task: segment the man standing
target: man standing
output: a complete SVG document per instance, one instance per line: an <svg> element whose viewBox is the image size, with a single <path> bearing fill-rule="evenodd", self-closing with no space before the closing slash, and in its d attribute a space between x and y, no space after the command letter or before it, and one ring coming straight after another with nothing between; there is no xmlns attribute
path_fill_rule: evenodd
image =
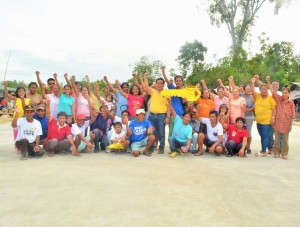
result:
<svg viewBox="0 0 300 227"><path fill-rule="evenodd" d="M32 156L40 156L44 155L44 151L41 151L41 149L39 145L40 141L40 135L42 135L42 130L40 122L39 122L33 118L34 112L34 106L30 105L26 105L24 108L24 113L25 117L18 119L20 112L19 108L16 105L15 110L16 114L15 115L12 122L11 126L14 128L18 128L18 134L15 143L16 147L21 151L21 160L25 160L27 159L27 155Z"/></svg>
<svg viewBox="0 0 300 227"><path fill-rule="evenodd" d="M142 155L151 156L151 152L149 152L149 150L154 141L155 137L152 134L154 129L150 122L146 119L145 118L145 113L144 109L140 109L136 110L136 119L132 120L129 125L128 135L131 136L130 142L131 140L131 146L132 154L137 158L140 154L139 148L144 147L146 148L144 150Z"/></svg>
<svg viewBox="0 0 300 227"><path fill-rule="evenodd" d="M154 135L155 137L158 133L159 141L159 149L158 153L161 154L165 153L164 152L165 142L165 125L169 123L170 113L170 111L168 105L167 97L164 96L160 93L162 92L164 87L165 81L161 78L156 79L156 84L155 89L149 87L148 82L148 75L146 72L144 75L144 80L141 76L140 78L142 87L146 94L151 95L150 106L150 114L148 118L152 125L155 129L154 131ZM153 144L150 149L150 153L154 151L154 144Z"/></svg>

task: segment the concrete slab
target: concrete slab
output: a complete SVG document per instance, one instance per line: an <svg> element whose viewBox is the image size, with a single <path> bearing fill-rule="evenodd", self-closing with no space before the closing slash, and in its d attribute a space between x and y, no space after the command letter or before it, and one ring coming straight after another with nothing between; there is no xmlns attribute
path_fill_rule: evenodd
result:
<svg viewBox="0 0 300 227"><path fill-rule="evenodd" d="M300 145L300 128L297 124L290 135L290 149L289 160L275 159L271 156L256 158L253 154L259 150L259 138L254 125L253 129L254 135L251 155L246 158L228 158L224 156L218 157L208 154L198 157L191 155L185 157L177 156L171 160L167 153L160 155L156 153L151 157L141 157L135 158L128 154L109 154L105 153L87 154L79 158L68 156L62 156L35 158L21 161L13 148L13 142L12 131L9 123L1 123L0 128L0 226L300 226L300 173L299 169L300 155L299 149Z"/></svg>

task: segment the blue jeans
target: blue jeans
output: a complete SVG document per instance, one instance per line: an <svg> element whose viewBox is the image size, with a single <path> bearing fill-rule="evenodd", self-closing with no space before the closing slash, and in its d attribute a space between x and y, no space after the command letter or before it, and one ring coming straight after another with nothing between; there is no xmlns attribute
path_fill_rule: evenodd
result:
<svg viewBox="0 0 300 227"><path fill-rule="evenodd" d="M269 144L269 137L271 128L271 124L261 124L257 123L257 126L258 132L261 138L261 145L262 147L261 152L266 152L266 150Z"/></svg>
<svg viewBox="0 0 300 227"><path fill-rule="evenodd" d="M107 135L102 133L102 131L98 129L93 129L95 130L91 130L93 131L91 132L95 134L94 145L96 146L93 148L97 151L99 151L99 141L101 144L101 149L105 150L106 148L109 144L108 140Z"/></svg>
<svg viewBox="0 0 300 227"><path fill-rule="evenodd" d="M232 140L228 140L225 146L228 152L228 154L233 155L239 153L239 152L242 147L242 143L237 144Z"/></svg>
<svg viewBox="0 0 300 227"><path fill-rule="evenodd" d="M179 150L181 146L186 146L187 144L186 140L185 142L181 142L172 137L169 138L170 150L173 152L177 152L178 148ZM189 151L191 150L191 146L190 145Z"/></svg>
<svg viewBox="0 0 300 227"><path fill-rule="evenodd" d="M164 123L166 116L166 114L156 114L150 113L148 119L151 123L154 128L155 128L154 132L154 136L158 135L160 144L159 145L159 150L164 150L165 144L165 123ZM150 150L151 151L155 150L154 149L154 144L152 144Z"/></svg>
<svg viewBox="0 0 300 227"><path fill-rule="evenodd" d="M272 125L271 126L269 136L268 150L273 150L274 148L274 129Z"/></svg>

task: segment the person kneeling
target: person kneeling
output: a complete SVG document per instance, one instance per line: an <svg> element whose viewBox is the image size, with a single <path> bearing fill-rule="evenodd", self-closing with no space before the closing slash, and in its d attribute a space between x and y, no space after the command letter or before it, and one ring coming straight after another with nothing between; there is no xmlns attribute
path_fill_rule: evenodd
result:
<svg viewBox="0 0 300 227"><path fill-rule="evenodd" d="M245 123L245 119L242 117L237 117L235 121L235 125L228 124L224 123L222 124L225 129L227 130L228 138L226 143L225 146L228 152L227 156L230 157L237 154L241 157L245 157L245 152L247 145L248 131L243 127Z"/></svg>
<svg viewBox="0 0 300 227"><path fill-rule="evenodd" d="M120 122L115 122L114 125L114 130L111 136L111 144L109 147L110 151L115 151L126 150L130 142L131 141L127 140L125 131L122 130L122 123Z"/></svg>
<svg viewBox="0 0 300 227"><path fill-rule="evenodd" d="M174 157L178 154L177 153L179 149L181 155L185 156L185 152L189 151L191 147L192 133L192 129L191 125L189 125L190 120L191 122L191 114L189 113L184 113L183 118L182 120L178 115L177 116L171 104L169 106L171 112L175 119L174 122L174 128L172 134L173 135L169 138L169 142L171 151L170 157Z"/></svg>
<svg viewBox="0 0 300 227"><path fill-rule="evenodd" d="M207 151L210 153L214 153L217 155L221 155L223 151L224 148L222 143L223 133L223 129L222 125L218 122L218 112L214 110L211 110L209 114L209 118L205 118L199 117L199 121L207 125L207 134L201 133L199 133L198 138L198 152L194 156L198 156L203 154L203 144L207 146Z"/></svg>
<svg viewBox="0 0 300 227"><path fill-rule="evenodd" d="M66 112L59 112L57 115L57 121L53 118L50 112L50 100L46 100L46 114L48 118L49 122L48 123L48 134L44 143L44 148L48 153L49 157L53 157L55 153L59 153L63 155L66 154L67 151L70 147L72 144L72 155L76 156L80 156L80 155L77 150L74 142L72 137L71 130L70 126L66 123L67 119L67 115Z"/></svg>
<svg viewBox="0 0 300 227"><path fill-rule="evenodd" d="M142 155L151 156L151 152L149 152L149 150L154 141L155 138L153 134L154 128L150 122L149 120L145 119L145 113L144 109L138 109L137 111L136 109L136 114L137 118L131 121L129 125L129 137L131 134L131 146L132 154L136 157L140 156L140 151L138 150L142 147L145 147Z"/></svg>
<svg viewBox="0 0 300 227"><path fill-rule="evenodd" d="M42 135L42 128L40 122L36 120L33 118L34 112L34 107L30 105L26 105L24 108L24 113L25 117L21 118L18 119L20 113L20 109L16 106L15 109L15 113L16 113L13 119L11 126L14 128L18 128L18 134L15 143L16 147L21 151L21 160L25 160L27 159L27 155L32 156L42 156L44 155L44 151L42 151L39 145L40 141L40 135Z"/></svg>

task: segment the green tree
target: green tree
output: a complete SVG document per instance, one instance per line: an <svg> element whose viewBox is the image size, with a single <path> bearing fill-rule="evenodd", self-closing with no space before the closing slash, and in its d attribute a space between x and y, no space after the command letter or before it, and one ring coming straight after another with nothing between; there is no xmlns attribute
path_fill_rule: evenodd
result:
<svg viewBox="0 0 300 227"><path fill-rule="evenodd" d="M278 11L282 6L291 1L289 0L233 0L208 0L208 13L212 24L219 27L223 24L225 24L230 34L232 42L231 50L233 55L235 55L237 49L240 47L242 48L243 43L246 41L250 33L250 29L255 23L256 16L262 5L268 2L274 5L274 12L278 14Z"/></svg>
<svg viewBox="0 0 300 227"><path fill-rule="evenodd" d="M204 59L204 55L207 51L207 49L202 43L197 40L192 41L194 42L187 42L181 47L179 51L179 55L177 59L180 69L181 72L184 78L187 76L189 70L192 70L192 75L199 71L199 65L200 67L202 63L203 64Z"/></svg>
<svg viewBox="0 0 300 227"><path fill-rule="evenodd" d="M149 81L153 82L155 79L162 76L160 68L162 64L163 63L159 60L155 60L151 61L149 58L149 56L143 56L136 62L135 63L133 68L133 72L135 72L138 76L147 72L149 73ZM128 82L132 83L133 79L129 79ZM130 64L129 67L131 66Z"/></svg>

